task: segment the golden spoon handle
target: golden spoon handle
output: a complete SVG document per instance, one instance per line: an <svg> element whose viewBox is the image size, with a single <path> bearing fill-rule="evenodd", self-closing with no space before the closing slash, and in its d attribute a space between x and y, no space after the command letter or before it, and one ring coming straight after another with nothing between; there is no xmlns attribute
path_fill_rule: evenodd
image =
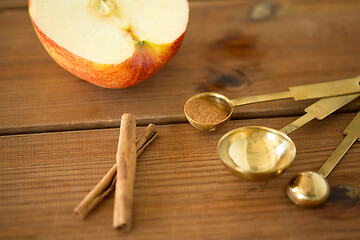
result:
<svg viewBox="0 0 360 240"><path fill-rule="evenodd" d="M320 169L318 173L325 177L327 177L330 173L335 167L346 153L356 140L360 138L360 111L354 119L353 119L344 132L346 134L347 132L347 135L340 144L323 165Z"/></svg>
<svg viewBox="0 0 360 240"><path fill-rule="evenodd" d="M278 92L274 93L266 94L255 96L245 97L231 100L234 107L249 104L270 101L290 98L294 98L296 100L302 100L320 98L336 96L349 94L356 93L360 93L360 76L356 76L358 77L341 80L312 84L297 86L293 87L289 87L289 91Z"/></svg>
<svg viewBox="0 0 360 240"><path fill-rule="evenodd" d="M293 97L290 91L283 91L285 92L281 92L266 94L254 96L240 98L231 100L232 103L234 107L244 105L255 103L265 102L270 101L276 100L285 99Z"/></svg>
<svg viewBox="0 0 360 240"><path fill-rule="evenodd" d="M347 104L353 100L360 96L360 94L351 94L347 95L325 98L321 99L316 102L305 109L306 114L301 117L280 130L282 133L288 134L294 131L310 121L315 118L321 120L340 108Z"/></svg>
<svg viewBox="0 0 360 240"><path fill-rule="evenodd" d="M328 159L319 170L318 173L325 177L326 178L339 162L353 144L356 140L357 139L355 136L351 135L347 135L336 149L331 155Z"/></svg>
<svg viewBox="0 0 360 240"><path fill-rule="evenodd" d="M319 98L343 95L355 93L360 93L360 76L356 76L358 77L346 79L328 82L318 83L300 86L290 87L289 89L291 93L295 100L301 100Z"/></svg>
<svg viewBox="0 0 360 240"><path fill-rule="evenodd" d="M280 131L286 134L287 135L292 132L296 130L307 123L314 119L315 117L308 113L304 115L297 119L293 122L281 129Z"/></svg>

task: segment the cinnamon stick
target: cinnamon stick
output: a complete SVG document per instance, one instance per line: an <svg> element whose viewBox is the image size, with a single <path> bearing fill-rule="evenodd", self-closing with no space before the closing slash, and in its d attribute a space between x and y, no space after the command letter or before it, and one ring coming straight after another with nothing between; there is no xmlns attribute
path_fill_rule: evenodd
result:
<svg viewBox="0 0 360 240"><path fill-rule="evenodd" d="M132 213L133 193L133 189L135 177L136 163L136 120L135 115L127 113L121 117L121 123L119 140L117 153L116 157L117 165L117 178L115 188L115 199L113 215L113 227L118 229L129 230L131 227Z"/></svg>
<svg viewBox="0 0 360 240"><path fill-rule="evenodd" d="M100 202L112 192L115 188L116 176L117 170L117 166L116 162L113 166L100 181L85 197L77 206L74 211L76 215L80 216L84 220ZM138 158L141 154L153 140L157 137L158 133L155 128L155 124L149 124L145 130L139 136L136 141L137 153Z"/></svg>

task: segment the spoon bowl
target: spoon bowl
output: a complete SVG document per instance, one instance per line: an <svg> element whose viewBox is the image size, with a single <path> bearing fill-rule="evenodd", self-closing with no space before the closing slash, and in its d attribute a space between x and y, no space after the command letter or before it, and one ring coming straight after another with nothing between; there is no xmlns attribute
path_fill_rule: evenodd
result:
<svg viewBox="0 0 360 240"><path fill-rule="evenodd" d="M330 186L325 178L320 174L316 172L309 171L307 172L303 172L298 174L291 179L288 185L287 190L287 194L290 199L296 204L301 206L310 207L315 207L321 205L327 201L330 195Z"/></svg>
<svg viewBox="0 0 360 240"><path fill-rule="evenodd" d="M360 111L346 128L343 133L347 135L343 140L330 156L319 170L318 173L314 172L305 172L298 174L290 180L287 189L287 194L291 201L298 205L307 207L311 207L318 206L326 202L329 197L330 193L330 187L326 179L326 178L340 161L355 141L360 140Z"/></svg>
<svg viewBox="0 0 360 240"><path fill-rule="evenodd" d="M306 114L300 117L280 130L265 127L253 126L239 128L229 132L222 137L218 144L218 153L221 160L231 171L240 177L249 180L267 180L276 177L285 171L291 164L295 157L296 153L295 144L287 135L315 118L322 119L343 106L360 96L360 94L347 95L321 99L311 105L305 109ZM360 137L360 124L353 123L344 131L348 133L354 129L359 132L358 136L349 134L348 138L350 142L344 145L349 146ZM320 171L323 177L327 177L326 173L333 168L334 164L329 164L331 167L325 166L324 174ZM358 119L360 123L360 112ZM347 150L348 148L341 147Z"/></svg>
<svg viewBox="0 0 360 240"><path fill-rule="evenodd" d="M218 153L220 158L224 165L228 168L236 175L246 180L258 181L269 180L281 174L290 166L296 155L296 150L294 142L285 134L277 130L265 127L255 126L249 126L236 129L225 134L220 140L218 144Z"/></svg>
<svg viewBox="0 0 360 240"><path fill-rule="evenodd" d="M230 118L233 112L234 108L232 101L223 95L216 93L208 92L200 93L195 95L186 101L184 108L184 112L187 119L191 125L198 129L208 131L213 131L225 124ZM209 104L213 105L213 109L217 110L223 113L224 117L221 121L202 121L198 120L193 112L189 110L191 102L195 100L202 100ZM212 112L205 111L201 113L210 117L211 117ZM196 113L202 110L200 109L196 109Z"/></svg>

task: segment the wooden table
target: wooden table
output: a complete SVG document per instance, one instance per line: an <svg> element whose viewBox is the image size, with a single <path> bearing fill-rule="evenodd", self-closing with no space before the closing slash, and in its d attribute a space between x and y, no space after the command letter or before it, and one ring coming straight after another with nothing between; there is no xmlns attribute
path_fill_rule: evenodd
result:
<svg viewBox="0 0 360 240"><path fill-rule="evenodd" d="M314 101L298 102L287 100L245 106L237 109L230 123L225 127L213 133L198 131L187 123L183 113L183 103L193 94L204 91L217 91L231 98L286 90L290 86L353 77L360 74L360 2L356 0L272 0L270 15L253 15L251 10L262 2L257 0L190 0L191 13L189 27L182 47L174 59L150 79L129 89L117 90L103 89L76 78L58 66L46 53L32 28L27 11L27 0L1 0L0 5L0 239L267 239L360 239L360 144L356 142L328 179L332 187L330 201L321 208L307 209L294 205L286 196L285 187L292 176L301 171L318 169L344 137L342 132L360 108L360 101L356 100L321 122L315 120L290 135L299 151L293 164L282 176L267 182L247 182L232 175L220 162L215 149L219 138L228 131L241 126L258 125L279 129L303 114L303 109ZM138 133L150 122L157 124L160 134L138 160L134 194L133 229L128 234L112 229L113 195L109 196L84 222L73 214L73 209L114 163L119 130L119 118L126 111L137 115Z"/></svg>

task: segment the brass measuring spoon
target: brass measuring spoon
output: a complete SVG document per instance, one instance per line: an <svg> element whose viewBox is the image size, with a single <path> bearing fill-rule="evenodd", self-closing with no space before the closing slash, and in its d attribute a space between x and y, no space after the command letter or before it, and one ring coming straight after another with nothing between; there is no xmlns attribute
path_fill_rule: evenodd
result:
<svg viewBox="0 0 360 240"><path fill-rule="evenodd" d="M287 188L287 194L291 201L292 201L296 204L307 207L313 207L318 206L326 202L329 197L330 193L330 187L326 179L326 178L331 172L339 162L356 140L360 140L360 111L346 128L343 133L347 135L344 139L320 169L318 173L310 171L300 173L293 177L290 181Z"/></svg>
<svg viewBox="0 0 360 240"><path fill-rule="evenodd" d="M294 143L287 135L315 118L321 120L343 106L360 96L360 94L351 94L347 95L325 98L319 100L305 109L306 114L302 116L290 124L280 130L276 130L268 127L251 126L239 128L231 131L224 135L220 140L218 144L218 153L221 160L235 175L247 180L267 180L279 175L285 171L290 166L296 155L296 148Z"/></svg>
<svg viewBox="0 0 360 240"><path fill-rule="evenodd" d="M184 107L184 112L187 119L195 128L202 130L213 131L227 122L232 114L234 109L234 107L244 105L256 103L289 98L293 98L296 100L302 100L320 98L336 96L350 94L360 92L360 76L356 76L358 77L341 80L306 85L291 87L289 87L289 91L280 92L254 96L240 98L232 100L229 99L223 95L211 92L199 93L187 100ZM204 100L225 114L222 120L215 122L201 122L195 119L193 115L188 111L188 107L191 105L191 101L196 99ZM197 111L201 111L201 109L197 109Z"/></svg>

